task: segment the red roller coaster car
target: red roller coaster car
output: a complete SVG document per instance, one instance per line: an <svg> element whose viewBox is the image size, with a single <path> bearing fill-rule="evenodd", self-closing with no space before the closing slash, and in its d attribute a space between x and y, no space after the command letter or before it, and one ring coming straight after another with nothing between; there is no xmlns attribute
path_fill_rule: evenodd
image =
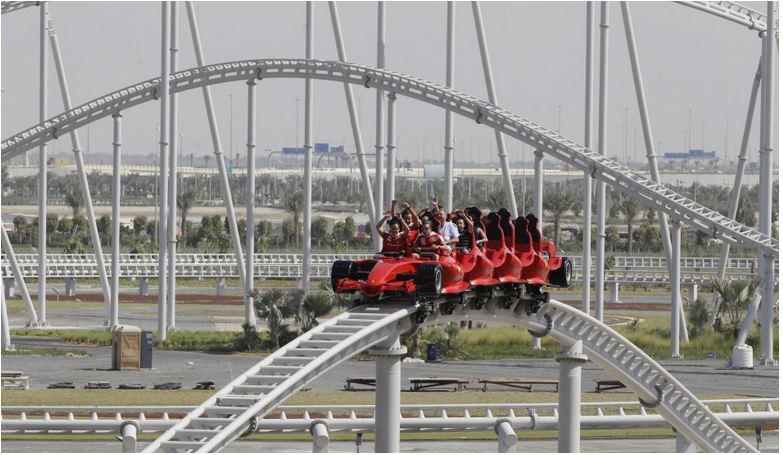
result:
<svg viewBox="0 0 783 455"><path fill-rule="evenodd" d="M549 242L542 242L535 215L519 216L512 225L508 210L502 209L495 213L489 214L484 228L488 239L485 251L478 248L473 237L469 252L465 253L457 251L442 255L436 261L433 257L412 258L400 253L380 253L371 259L354 261L350 260L338 260L332 265L331 282L334 292L343 293L358 291L370 298L376 299L387 296L414 295L429 298L445 295L454 295L473 288L483 288L499 285L507 288L525 285L526 293L541 296L541 286L567 287L571 284L572 264L570 259L557 257L554 246ZM480 212L472 207L475 219L480 220ZM542 251L549 257L544 258Z"/></svg>

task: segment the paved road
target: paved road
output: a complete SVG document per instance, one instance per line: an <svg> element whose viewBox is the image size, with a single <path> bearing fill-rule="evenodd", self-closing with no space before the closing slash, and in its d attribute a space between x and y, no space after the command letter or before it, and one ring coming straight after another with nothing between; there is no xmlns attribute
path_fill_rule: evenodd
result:
<svg viewBox="0 0 783 455"><path fill-rule="evenodd" d="M675 453L675 438L658 438L612 439L582 439L581 444L581 453ZM12 453L59 452L82 453L103 453L120 451L120 441L100 441L85 443L62 442L3 441L3 452ZM401 441L400 448L401 453L498 453L497 441L490 440L478 441L457 439L447 441ZM228 446L223 452L229 453L312 453L312 443L304 441L273 442L259 441L237 441ZM518 442L516 451L520 453L557 453L557 440L525 440ZM775 433L764 433L759 448L766 453L779 453L779 436ZM348 453L357 452L355 442L346 442L332 441L329 446L330 452ZM365 453L374 453L374 442L364 441L359 449ZM756 440L754 434L745 438L756 447ZM139 443L137 449L142 450L146 443Z"/></svg>

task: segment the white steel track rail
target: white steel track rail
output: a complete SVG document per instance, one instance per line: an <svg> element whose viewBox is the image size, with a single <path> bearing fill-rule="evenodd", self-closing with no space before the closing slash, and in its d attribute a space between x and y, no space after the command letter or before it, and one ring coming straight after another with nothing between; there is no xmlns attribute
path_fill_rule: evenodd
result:
<svg viewBox="0 0 783 455"><path fill-rule="evenodd" d="M218 452L229 443L257 426L258 420L286 398L324 371L390 336L404 332L410 328L411 320L408 316L420 310L419 306L398 302L365 305L343 314L303 335L252 368L223 389L148 446L144 452L153 452L161 449L173 452ZM641 404L656 411L690 441L706 452L755 452L754 448L739 436L681 384L640 349L599 321L562 303L551 300L534 313L528 313L529 306L524 299L508 299L500 294L476 310L468 304L458 304L449 315L440 312L444 297L431 305L434 311L422 322L422 326L467 320L502 322L525 327L537 336L549 335L562 343L582 342L585 354L639 396Z"/></svg>
<svg viewBox="0 0 783 455"><path fill-rule="evenodd" d="M177 415L190 412L195 408L191 406L10 406L2 408L2 433L7 434L117 434L118 427L131 420L139 424L139 433L152 434L164 432L181 421ZM401 405L401 432L438 432L493 431L498 419L510 419L513 427L530 431L556 431L558 424L559 408L557 403ZM307 433L315 421L326 421L330 433L375 432L374 405L330 405L286 406L276 407L276 413L258 421L256 434L276 434ZM669 428L669 423L660 415L647 413L646 409L638 401L632 402L581 403L581 426L583 430L607 429ZM706 400L702 402L715 411L717 416L732 427L741 426L773 425L779 422L779 411L774 410L773 405L778 406L778 398L749 398L751 399Z"/></svg>
<svg viewBox="0 0 783 455"><path fill-rule="evenodd" d="M193 411L146 448L143 452L153 452L161 449L168 452L190 451L197 452L217 452L234 440L246 433L255 431L259 419L319 375L354 355L410 328L410 314L416 311L417 306L408 304L389 304L385 305L366 305L340 315L322 324L293 341L254 366Z"/></svg>
<svg viewBox="0 0 783 455"><path fill-rule="evenodd" d="M209 85L250 79L293 78L306 78L363 85L367 88L379 88L428 103L472 119L520 140L582 171L589 172L593 176L682 222L738 247L757 248L779 256L779 242L772 238L692 201L561 135L491 104L444 86L394 72L361 65L313 60L248 60L195 68L174 74L169 79L172 94ZM2 144L2 162L94 121L142 103L156 99L159 95L159 79L152 79L87 103L4 140Z"/></svg>
<svg viewBox="0 0 783 455"><path fill-rule="evenodd" d="M737 23L757 32L763 32L767 30L766 18L766 14L758 12L735 2L725 1L711 2L713 1L674 1L676 3L696 9L731 21ZM777 23L775 28L777 29Z"/></svg>
<svg viewBox="0 0 783 455"><path fill-rule="evenodd" d="M42 2L36 1L23 1L19 2L7 1L3 1L0 9L3 14L9 13L23 9L29 7L38 6Z"/></svg>

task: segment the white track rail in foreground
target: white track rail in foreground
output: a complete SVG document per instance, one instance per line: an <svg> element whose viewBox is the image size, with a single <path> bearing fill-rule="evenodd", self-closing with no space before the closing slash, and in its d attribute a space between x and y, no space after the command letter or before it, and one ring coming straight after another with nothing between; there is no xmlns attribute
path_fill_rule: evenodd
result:
<svg viewBox="0 0 783 455"><path fill-rule="evenodd" d="M411 315L419 310L419 306L402 303L365 304L339 316L303 335L250 369L195 410L144 450L151 453L160 449L171 452L216 452L244 434L255 431L258 420L321 373L352 356L369 348L390 336L405 332L411 327ZM612 329L588 315L554 300L545 304L535 313L527 313L525 300L500 297L489 300L481 309L473 309L467 304L458 304L451 315L440 313L440 306L423 322L422 326L467 320L500 322L525 327L540 336L549 335L563 343L572 344L581 339L585 354L639 396L642 404L655 410L679 432L705 452L755 452L754 448L739 436L671 375L642 351Z"/></svg>
<svg viewBox="0 0 783 455"><path fill-rule="evenodd" d="M683 223L694 227L734 246L760 249L779 257L779 241L722 215L683 196L557 133L492 104L445 86L399 73L362 65L316 60L246 60L194 68L173 74L168 78L172 94L221 83L282 78L313 79L352 84L383 90L420 101L471 119L530 145L598 179ZM6 139L2 143L0 161L5 162L12 158L80 127L143 103L153 101L159 96L160 79L152 79L89 102Z"/></svg>
<svg viewBox="0 0 783 455"><path fill-rule="evenodd" d="M194 406L2 406L2 430L3 434L116 434L121 426L130 421L137 422L140 433L150 434L163 433L181 420L175 415L191 412ZM529 431L550 431L558 429L559 403L483 403L479 404L401 405L401 432L441 432L492 431L498 419L510 419L514 428ZM315 421L325 421L330 433L375 432L374 405L318 405L284 406L276 408L277 415L270 414L259 420L256 434L307 434ZM648 413L638 401L581 403L581 430L612 429L666 428L671 425L660 415ZM750 398L746 399L706 400L702 403L713 409L721 420L733 427L776 425L779 421L779 412L773 409L780 404L778 398Z"/></svg>

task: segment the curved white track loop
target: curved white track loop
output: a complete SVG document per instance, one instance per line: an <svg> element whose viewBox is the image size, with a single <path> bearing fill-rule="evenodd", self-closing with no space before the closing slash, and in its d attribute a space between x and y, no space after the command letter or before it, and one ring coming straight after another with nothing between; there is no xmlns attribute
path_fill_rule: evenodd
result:
<svg viewBox="0 0 783 455"><path fill-rule="evenodd" d="M309 78L362 85L368 88L379 88L425 102L472 119L531 145L599 179L672 217L733 245L748 248L758 248L779 256L779 241L726 217L668 189L583 146L541 126L486 102L441 85L389 71L353 64L312 60L250 60L200 67L173 74L170 78L171 94L213 84L259 78ZM2 162L69 132L111 114L154 99L158 96L159 80L153 79L90 102L3 141L2 146Z"/></svg>
<svg viewBox="0 0 783 455"><path fill-rule="evenodd" d="M16 11L29 7L35 6L39 6L40 2L38 1L27 1L15 2L7 1L2 3L1 9L2 14L10 13Z"/></svg>
<svg viewBox="0 0 783 455"><path fill-rule="evenodd" d="M411 328L409 315L418 309L408 303L403 304L366 305L340 315L311 330L269 356L238 377L145 448L143 452L153 452L161 449L167 452L218 452L229 443L246 433L255 431L255 422L319 375L354 355Z"/></svg>
<svg viewBox="0 0 783 455"><path fill-rule="evenodd" d="M465 305L459 307L449 316L435 313L425 321L424 325L438 324L465 320L499 322L521 326L535 331L539 334L544 333L565 344L571 344L582 340L583 351L591 360L624 384L641 398L644 404L658 404L653 408L681 433L705 452L757 452L754 448L717 417L677 380L640 349L609 327L581 311L557 301L551 300L540 308L537 313L527 314L522 300L504 310L496 299L481 310L472 310Z"/></svg>
<svg viewBox="0 0 783 455"><path fill-rule="evenodd" d="M417 311L418 306L405 303L366 304L343 314L308 332L268 357L232 382L145 448L144 452L152 452L162 449L169 452L218 452L237 438L254 430L256 421L317 376L350 357L392 336L408 331L411 327L411 314ZM560 302L550 301L536 313L526 313L526 300L516 300L503 307L504 297L489 301L482 309L471 309L469 305L458 305L451 315L434 312L423 322L423 326L465 320L500 322L524 327L542 336L549 335L563 343L572 344L581 339L587 356L641 397L642 403L656 410L669 423L705 452L755 452L754 448L717 417L679 382L636 346L601 322Z"/></svg>
<svg viewBox="0 0 783 455"><path fill-rule="evenodd" d="M686 6L726 19L744 26L751 30L758 32L763 32L767 30L766 18L766 14L753 10L735 2L725 1L716 1L718 2L696 0L698 1L676 1L676 3Z"/></svg>

